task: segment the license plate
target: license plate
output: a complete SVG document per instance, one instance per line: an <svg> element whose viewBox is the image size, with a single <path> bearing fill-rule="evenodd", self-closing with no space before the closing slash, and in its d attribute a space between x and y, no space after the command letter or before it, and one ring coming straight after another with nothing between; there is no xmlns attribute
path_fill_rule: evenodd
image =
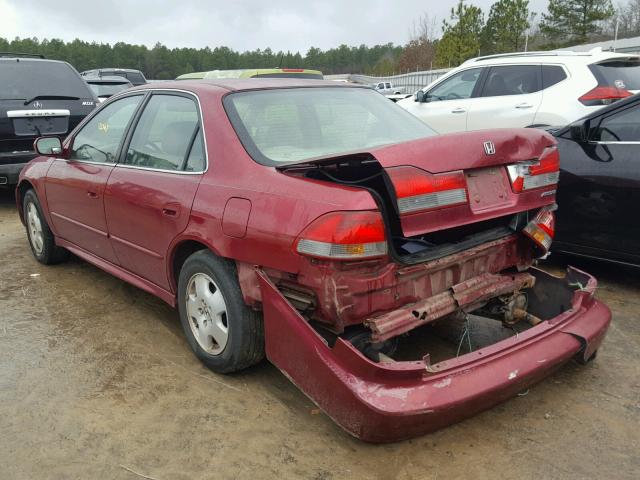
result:
<svg viewBox="0 0 640 480"><path fill-rule="evenodd" d="M15 134L19 136L33 136L58 135L67 133L68 129L68 117L64 117L41 117L19 118L12 118L13 122Z"/></svg>
<svg viewBox="0 0 640 480"><path fill-rule="evenodd" d="M492 209L498 206L505 206L508 199L509 185L503 167L491 167L465 173L469 197L469 201L472 211L479 211Z"/></svg>

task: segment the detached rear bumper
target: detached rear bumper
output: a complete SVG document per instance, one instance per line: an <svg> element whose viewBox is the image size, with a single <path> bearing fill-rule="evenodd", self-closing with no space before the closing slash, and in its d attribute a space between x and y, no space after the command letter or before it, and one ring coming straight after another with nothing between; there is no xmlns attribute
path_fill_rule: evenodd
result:
<svg viewBox="0 0 640 480"><path fill-rule="evenodd" d="M609 308L593 298L596 280L585 274L589 280L584 288L574 292L571 309L518 335L482 349L435 365L430 365L428 360L383 364L370 361L348 343L339 339L331 349L279 292L262 271L258 271L261 286L264 313L266 350L269 360L273 363L338 424L348 432L360 439L376 443L396 441L427 433L461 420L511 397L547 376L555 369L577 355L586 360L596 351L605 336L611 317Z"/></svg>

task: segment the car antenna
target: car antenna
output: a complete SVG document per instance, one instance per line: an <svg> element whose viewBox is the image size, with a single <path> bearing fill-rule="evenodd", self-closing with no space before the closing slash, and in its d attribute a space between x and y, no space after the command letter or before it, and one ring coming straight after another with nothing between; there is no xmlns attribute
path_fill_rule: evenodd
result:
<svg viewBox="0 0 640 480"><path fill-rule="evenodd" d="M281 55L278 67L278 69L281 69L282 67L282 63L284 55L284 52L281 52Z"/></svg>

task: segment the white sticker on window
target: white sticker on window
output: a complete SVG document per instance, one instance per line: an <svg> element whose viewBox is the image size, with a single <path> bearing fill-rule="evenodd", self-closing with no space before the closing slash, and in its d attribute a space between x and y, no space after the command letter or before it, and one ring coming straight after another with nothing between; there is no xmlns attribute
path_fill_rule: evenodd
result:
<svg viewBox="0 0 640 480"><path fill-rule="evenodd" d="M615 84L616 87L620 89L624 89L626 88L625 84L623 80L615 80L614 84Z"/></svg>

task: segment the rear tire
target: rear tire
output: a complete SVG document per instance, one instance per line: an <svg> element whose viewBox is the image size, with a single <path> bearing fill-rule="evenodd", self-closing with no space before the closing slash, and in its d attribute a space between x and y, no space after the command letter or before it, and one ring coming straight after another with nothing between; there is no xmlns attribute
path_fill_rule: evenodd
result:
<svg viewBox="0 0 640 480"><path fill-rule="evenodd" d="M235 264L229 260L217 257L207 250L201 250L188 257L180 272L178 284L178 298L181 323L188 342L197 357L209 368L218 373L228 373L241 370L259 362L264 358L264 333L262 315L251 309L245 304L238 281Z"/></svg>
<svg viewBox="0 0 640 480"><path fill-rule="evenodd" d="M29 189L25 194L23 200L23 216L30 246L34 256L41 264L50 265L62 262L68 258L69 252L65 249L56 245L54 236L44 217L37 195L33 189Z"/></svg>

